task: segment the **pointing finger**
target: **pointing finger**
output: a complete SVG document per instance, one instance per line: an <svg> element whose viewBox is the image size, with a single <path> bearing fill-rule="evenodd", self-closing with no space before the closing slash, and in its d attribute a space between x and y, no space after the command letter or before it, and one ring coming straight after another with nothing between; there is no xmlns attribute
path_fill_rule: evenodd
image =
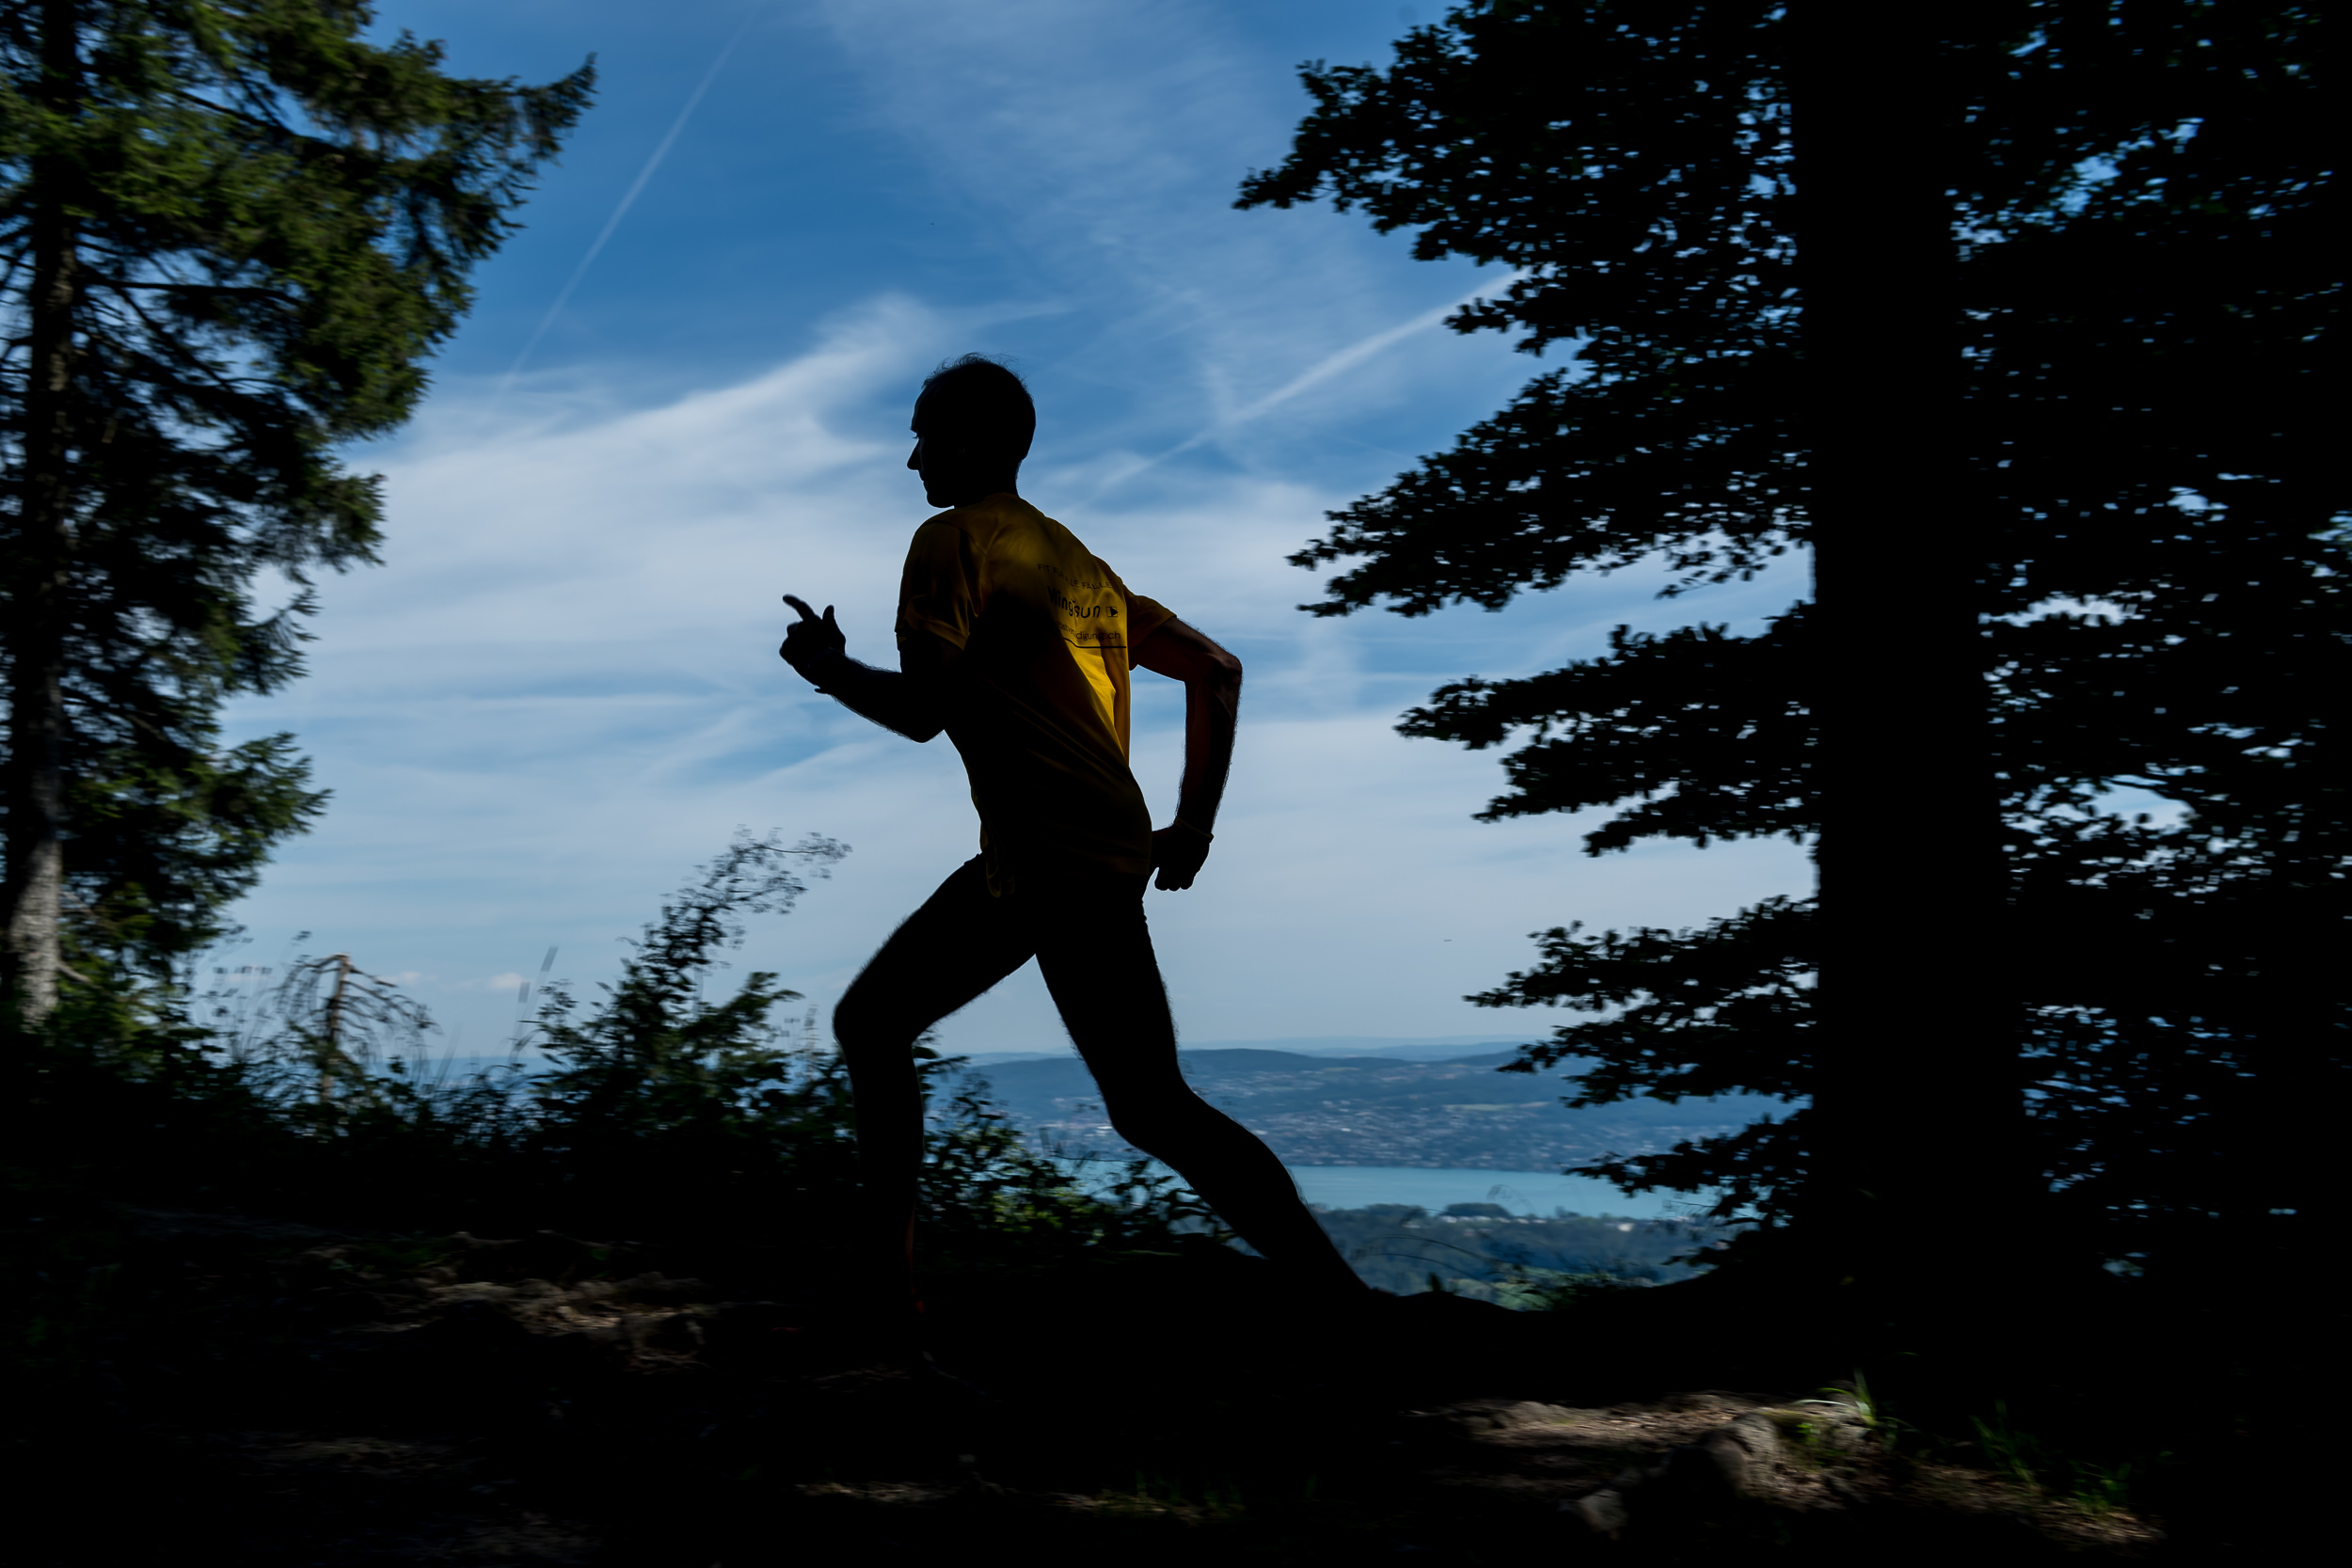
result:
<svg viewBox="0 0 2352 1568"><path fill-rule="evenodd" d="M787 594L783 595L783 601L794 609L805 620L818 620L817 613L807 602L795 595Z"/></svg>

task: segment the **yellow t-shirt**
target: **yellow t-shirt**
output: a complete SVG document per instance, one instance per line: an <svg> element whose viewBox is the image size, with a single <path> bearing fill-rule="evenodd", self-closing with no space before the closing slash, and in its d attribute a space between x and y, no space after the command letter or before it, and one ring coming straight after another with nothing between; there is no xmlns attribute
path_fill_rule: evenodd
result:
<svg viewBox="0 0 2352 1568"><path fill-rule="evenodd" d="M953 674L947 733L966 762L993 892L1011 892L1017 867L1088 863L1140 876L1151 868L1151 824L1144 799L1128 767L1132 648L1171 616L1157 603L1134 594L1068 530L1012 494L999 493L928 519L914 535L902 578L897 634L930 633L962 650Z"/></svg>

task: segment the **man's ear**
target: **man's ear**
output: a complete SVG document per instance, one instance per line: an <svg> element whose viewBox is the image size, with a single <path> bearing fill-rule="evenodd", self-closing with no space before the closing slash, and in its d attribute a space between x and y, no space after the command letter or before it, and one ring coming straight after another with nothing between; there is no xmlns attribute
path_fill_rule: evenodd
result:
<svg viewBox="0 0 2352 1568"><path fill-rule="evenodd" d="M956 462L974 465L997 465L1007 461L1006 455L985 437L972 435L943 435L924 436L927 447ZM1018 459L1009 459L1017 465Z"/></svg>

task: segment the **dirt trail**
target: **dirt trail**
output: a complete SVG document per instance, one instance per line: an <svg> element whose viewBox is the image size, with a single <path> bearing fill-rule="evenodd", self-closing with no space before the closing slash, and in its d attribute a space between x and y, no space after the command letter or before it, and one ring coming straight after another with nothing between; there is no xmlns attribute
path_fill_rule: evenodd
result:
<svg viewBox="0 0 2352 1568"><path fill-rule="evenodd" d="M1015 1549L1029 1562L1338 1562L1403 1555L1470 1563L1691 1560L1763 1547L1873 1563L2150 1555L2163 1540L2154 1525L2042 1497L1986 1472L1890 1455L1849 1404L1800 1404L1819 1390L1708 1391L1605 1406L1580 1402L1598 1362L1550 1321L1442 1300L1408 1303L1357 1338L1268 1296L1252 1259L1214 1266L1149 1259L1057 1273L941 1279L931 1294L943 1362L977 1386L863 1366L844 1324L787 1290L665 1275L619 1251L547 1233L518 1239L353 1237L233 1213L123 1211L127 1305L25 1466L39 1479L40 1563L203 1560L271 1565L725 1563L951 1560Z"/></svg>

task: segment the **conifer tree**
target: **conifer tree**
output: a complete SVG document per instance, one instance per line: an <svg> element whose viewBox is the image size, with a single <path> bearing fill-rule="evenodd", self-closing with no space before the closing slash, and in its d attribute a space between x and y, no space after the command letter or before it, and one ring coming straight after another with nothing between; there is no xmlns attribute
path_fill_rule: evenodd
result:
<svg viewBox="0 0 2352 1568"><path fill-rule="evenodd" d="M1616 630L1607 653L1533 678L1454 682L1404 720L1405 733L1512 750L1489 818L1616 806L1586 848L1783 835L1817 846L1820 898L1774 898L1692 929L1543 933L1536 963L1476 1001L1583 1011L1518 1065L1572 1065L1577 1103L1753 1090L1813 1102L1728 1137L1591 1166L1637 1189L1721 1186L1772 1224L1732 1254L1752 1263L1918 1229L1951 1261L1973 1182L1989 1238L2046 1229L2071 1255L2193 1274L2218 1253L2284 1259L2310 1233L2328 1111L2346 1088L2348 1012L2326 976L2347 919L2342 692L2348 685L2344 481L2325 438L2342 271L2326 238L2341 226L2315 8L2275 0L2031 0L1893 9L1808 0L1472 0L1400 40L1389 69L1306 67L1314 104L1285 164L1247 182L1242 206L1329 199L1415 233L1415 254L1509 263L1519 278L1454 321L1574 357L1384 491L1343 510L1295 563L1350 562L1313 612L1486 606L1643 562L1663 563L1677 594L1748 578L1790 549L1812 549L1816 591L1750 636L1702 622L1660 635ZM2162 798L2154 812L2117 806L2123 787Z"/></svg>
<svg viewBox="0 0 2352 1568"><path fill-rule="evenodd" d="M51 1014L75 962L162 964L217 931L221 906L251 884L270 846L303 828L324 800L286 735L223 747L216 715L230 693L272 689L298 674L310 572L373 562L380 508L376 480L346 469L337 449L398 425L423 391L423 362L469 306L468 272L503 241L534 167L551 157L590 95L589 66L544 87L446 74L438 43L366 40L373 8L358 0L22 0L0 7L0 284L12 326L0 366L6 638L5 881L0 883L0 1006L33 1022ZM291 603L265 612L254 590L265 571L293 584Z"/></svg>

